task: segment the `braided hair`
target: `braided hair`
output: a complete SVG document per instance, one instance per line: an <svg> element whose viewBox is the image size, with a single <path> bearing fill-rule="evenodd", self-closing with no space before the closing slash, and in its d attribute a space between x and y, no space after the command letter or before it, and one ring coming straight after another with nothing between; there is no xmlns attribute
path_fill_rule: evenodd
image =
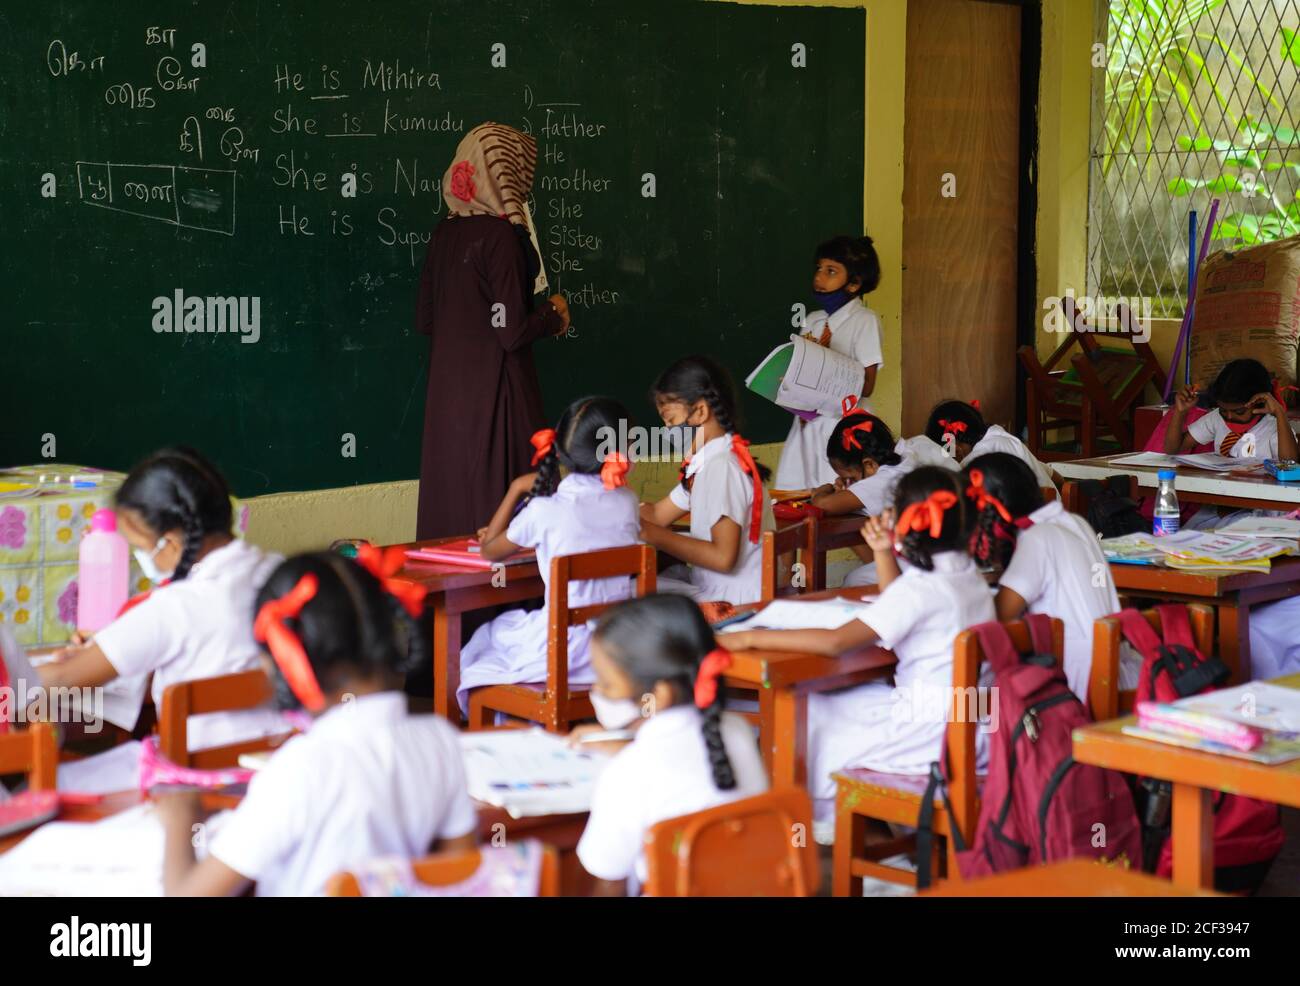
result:
<svg viewBox="0 0 1300 986"><path fill-rule="evenodd" d="M625 422L622 434L626 435L626 424L630 419L629 411L619 402L609 397L589 396L575 401L566 408L555 428L556 438L551 450L538 462L536 479L528 496L522 499L518 509L534 497L552 496L559 486L561 465L571 473L592 475L600 473L606 453L627 451L619 445L620 422Z"/></svg>
<svg viewBox="0 0 1300 986"><path fill-rule="evenodd" d="M740 434L740 419L734 387L729 373L711 358L700 354L680 359L662 372L652 387L651 400L657 406L667 403L683 403L689 407L702 400L707 404L723 431L735 435ZM756 463L761 480L765 482L770 478L770 470L760 463Z"/></svg>
<svg viewBox="0 0 1300 986"><path fill-rule="evenodd" d="M379 580L361 565L334 552L305 553L287 559L276 568L258 592L254 614L267 602L286 596L306 573L315 575L319 588L298 614L285 622L300 640L316 678L325 692L338 688L351 678L406 674L429 661L430 641L424 616L413 617L394 595L385 590ZM272 674L278 704L285 709L302 708L277 667Z"/></svg>
<svg viewBox="0 0 1300 986"><path fill-rule="evenodd" d="M934 492L945 491L955 494L957 502L944 512L939 537L933 538L928 530L909 530L896 537L899 553L911 564L925 571L934 571L933 556L939 553L952 550L966 551L969 543L969 527L973 512L964 496L958 475L947 469L935 466L921 466L903 476L895 487L894 506L895 517L900 518L907 507L925 500Z"/></svg>
<svg viewBox="0 0 1300 986"><path fill-rule="evenodd" d="M879 260L870 236L853 237L845 235L840 235L818 245L813 261L827 260L834 261L845 268L849 282L859 281L859 289L853 293L856 298L874 291L879 283L881 271Z"/></svg>
<svg viewBox="0 0 1300 986"><path fill-rule="evenodd" d="M878 466L896 466L903 460L895 450L896 442L888 426L880 419L864 412L857 414L850 414L840 419L828 440L826 451L827 458L834 467L860 468L865 460L871 460ZM845 442L845 432L864 421L871 422L871 429L853 431L847 448Z"/></svg>
<svg viewBox="0 0 1300 986"><path fill-rule="evenodd" d="M1013 519L1007 522L991 502L976 512L971 541L971 554L981 565L994 564L1004 569L1013 555L1019 530L1013 521L1027 516L1043 506L1044 501L1038 479L1031 468L1021 459L1009 453L996 452L981 455L967 465L962 474L968 488L972 483L972 472L980 473L984 490L1004 507Z"/></svg>
<svg viewBox="0 0 1300 986"><path fill-rule="evenodd" d="M156 452L135 466L115 494L116 509L129 509L140 515L149 528L161 535L179 529L182 535L182 553L172 578L175 582L185 578L197 560L205 538L211 534L227 534L231 532L233 518L229 487L214 465L194 449L184 447L170 447Z"/></svg>
<svg viewBox="0 0 1300 986"><path fill-rule="evenodd" d="M675 702L694 704L695 682L702 660L718 646L713 633L696 603L685 595L653 594L620 603L605 612L597 624L595 636L604 651L644 694L652 691L658 682L666 682L673 690ZM700 710L702 732L715 786L720 790L733 790L737 783L733 767L726 751L721 731L721 719L724 706L723 689L718 688L711 704Z"/></svg>
<svg viewBox="0 0 1300 986"><path fill-rule="evenodd" d="M940 422L958 422L965 426L964 430L955 433L961 442L974 446L984 437L988 427L980 411L970 404L959 400L945 400L936 405L930 413L924 432L927 438L939 445L944 445L944 435L951 429Z"/></svg>

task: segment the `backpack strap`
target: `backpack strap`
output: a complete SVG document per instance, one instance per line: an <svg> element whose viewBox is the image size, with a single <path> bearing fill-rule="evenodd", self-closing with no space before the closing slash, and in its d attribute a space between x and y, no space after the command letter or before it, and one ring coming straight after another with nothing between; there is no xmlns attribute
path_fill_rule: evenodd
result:
<svg viewBox="0 0 1300 986"><path fill-rule="evenodd" d="M934 804L936 793L942 798L944 807L948 815L951 838L957 851L962 853L967 848L956 822L944 770L939 762L933 762L930 766L929 779L922 800L918 816L916 838L917 890L926 889L931 885L933 878L931 870L932 850L934 835ZM944 760L947 755L945 746Z"/></svg>
<svg viewBox="0 0 1300 986"><path fill-rule="evenodd" d="M1025 614L1023 620L1028 629L1034 653L1040 655L1054 655L1054 644L1052 636L1051 617L1044 614Z"/></svg>
<svg viewBox="0 0 1300 986"><path fill-rule="evenodd" d="M978 636L984 660L988 662L995 674L1020 663L1020 657L1005 627L998 620L980 624L972 628Z"/></svg>
<svg viewBox="0 0 1300 986"><path fill-rule="evenodd" d="M1179 645L1194 653L1197 649L1185 604L1167 604L1159 604L1156 608L1160 617L1164 642L1168 646Z"/></svg>
<svg viewBox="0 0 1300 986"><path fill-rule="evenodd" d="M1144 616L1137 610L1127 607L1117 614L1124 637L1137 649L1145 660L1159 660L1161 656L1162 642Z"/></svg>

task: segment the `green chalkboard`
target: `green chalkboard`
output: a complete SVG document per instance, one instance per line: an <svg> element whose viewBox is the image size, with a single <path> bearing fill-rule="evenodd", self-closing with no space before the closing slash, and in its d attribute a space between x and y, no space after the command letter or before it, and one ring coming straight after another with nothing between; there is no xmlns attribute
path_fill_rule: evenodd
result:
<svg viewBox="0 0 1300 986"><path fill-rule="evenodd" d="M216 459L240 495L407 478L417 475L428 349L411 325L426 240L445 211L438 183L463 132L488 118L532 130L541 150L534 206L549 276L571 300L574 335L535 346L549 415L583 392L610 392L648 418L647 387L663 365L692 351L719 356L740 378L790 331L791 305L807 300L814 244L831 233L858 230L862 213L864 13L860 10L750 6L686 0L472 0L114 1L9 4L0 19L0 237L6 370L0 464L56 459L122 469L163 443L191 443ZM752 441L782 438L789 417L749 394L744 408ZM197 304L206 330L227 319L227 332L162 332L189 297L229 301Z"/></svg>

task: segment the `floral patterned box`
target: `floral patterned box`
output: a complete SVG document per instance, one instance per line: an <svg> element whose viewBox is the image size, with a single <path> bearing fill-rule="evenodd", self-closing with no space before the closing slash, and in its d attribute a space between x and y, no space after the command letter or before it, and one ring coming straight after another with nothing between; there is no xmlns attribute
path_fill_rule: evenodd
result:
<svg viewBox="0 0 1300 986"><path fill-rule="evenodd" d="M75 628L79 542L95 511L111 505L113 493L124 479L124 474L62 464L48 463L0 471L0 621L10 626L19 642L31 648L64 644ZM150 585L132 561L131 584L133 593L147 589Z"/></svg>

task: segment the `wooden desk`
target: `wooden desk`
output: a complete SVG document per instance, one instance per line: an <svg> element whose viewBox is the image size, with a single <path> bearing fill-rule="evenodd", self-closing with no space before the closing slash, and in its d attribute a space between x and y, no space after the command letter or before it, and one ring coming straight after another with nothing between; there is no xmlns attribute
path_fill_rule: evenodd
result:
<svg viewBox="0 0 1300 986"><path fill-rule="evenodd" d="M545 597L545 586L535 561L505 566L498 570L470 568L447 564L420 562L409 559L395 577L427 587L427 605L432 609L434 710L457 726L464 725L455 696L459 685L460 657L462 644L461 617L466 611ZM442 538L403 544L403 548L424 547L461 539Z"/></svg>
<svg viewBox="0 0 1300 986"><path fill-rule="evenodd" d="M1123 726L1137 721L1131 716L1078 729L1072 734L1075 761L1172 782L1172 803L1173 883L1184 889L1211 889L1214 885L1212 792L1223 791L1293 807L1300 807L1300 760L1269 766L1128 736L1122 733ZM1274 680L1281 686L1300 689L1300 674Z"/></svg>
<svg viewBox="0 0 1300 986"><path fill-rule="evenodd" d="M805 786L807 776L807 705L809 694L860 684L887 676L894 668L896 659L892 652L873 646L835 657L807 653L759 650L733 651L733 664L724 678L728 684L757 689L760 709L760 749L773 786L787 784ZM876 585L816 592L798 598L804 600L833 598L860 599L878 592Z"/></svg>
<svg viewBox="0 0 1300 986"><path fill-rule="evenodd" d="M1181 503L1195 503L1238 508L1289 511L1300 508L1300 483L1281 483L1266 473L1238 475L1199 469L1179 465L1174 467L1177 474L1175 488ZM1159 468L1113 464L1115 460L1135 453L1120 453L1115 455L1086 459L1052 462L1052 468L1066 480L1076 481L1074 485L1068 484L1063 494L1063 503L1067 510L1082 514L1077 481L1087 479L1105 479L1111 476L1135 476L1140 487L1156 490Z"/></svg>
<svg viewBox="0 0 1300 986"><path fill-rule="evenodd" d="M566 896L590 896L593 885L592 879L581 866L575 850L587 822L587 813L530 817L515 819L501 808L476 802L479 818L479 839L484 844L499 844L502 838L535 839L554 847L560 855L561 871L561 893ZM69 806L62 810L57 820L63 822L94 822L138 805L145 799L138 790L109 793L98 804ZM236 807L240 799L226 795L202 795L204 808L214 811ZM0 854L14 847L36 829L0 838Z"/></svg>
<svg viewBox="0 0 1300 986"><path fill-rule="evenodd" d="M1142 872L1109 865L1086 859L1072 859L1044 865L1028 867L975 880L945 880L935 887L918 893L922 897L1142 897L1223 896L1213 891L1190 890Z"/></svg>
<svg viewBox="0 0 1300 986"><path fill-rule="evenodd" d="M1120 596L1145 596L1173 602L1198 602L1213 606L1216 611L1219 654L1232 670L1234 683L1249 681L1251 673L1249 617L1251 607L1300 594L1300 557L1274 558L1268 572L1240 572L1216 574L1196 573L1152 566L1110 564L1110 570Z"/></svg>
<svg viewBox="0 0 1300 986"><path fill-rule="evenodd" d="M863 515L857 513L822 518L818 521L816 550L814 560L815 580L810 580L811 585L826 586L826 561L827 553L833 550L866 545L860 533L867 518Z"/></svg>

